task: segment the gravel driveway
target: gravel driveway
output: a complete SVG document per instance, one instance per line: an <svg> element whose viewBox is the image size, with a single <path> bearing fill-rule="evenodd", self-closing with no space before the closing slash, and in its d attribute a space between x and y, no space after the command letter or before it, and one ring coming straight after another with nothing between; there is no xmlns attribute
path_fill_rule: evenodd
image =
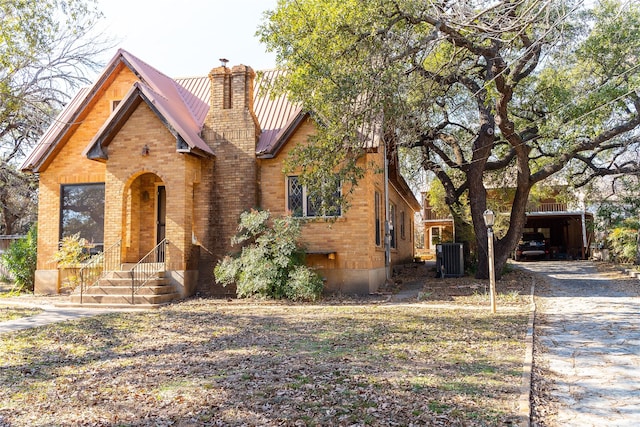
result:
<svg viewBox="0 0 640 427"><path fill-rule="evenodd" d="M533 426L640 426L640 281L614 270L586 261L566 261L562 262L537 262L517 263L521 267L543 275L547 282L536 285L537 312L535 326L536 348L534 363Z"/></svg>

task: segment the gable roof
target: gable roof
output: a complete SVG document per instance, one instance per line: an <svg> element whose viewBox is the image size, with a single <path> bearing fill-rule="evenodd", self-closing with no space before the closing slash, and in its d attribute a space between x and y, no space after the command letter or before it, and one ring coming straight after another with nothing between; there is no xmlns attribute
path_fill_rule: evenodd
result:
<svg viewBox="0 0 640 427"><path fill-rule="evenodd" d="M128 117L141 102L145 102L176 138L176 151L187 152L202 156L216 154L200 136L202 128L210 106L211 83L208 76L173 79L123 49L119 49L92 86L80 90L47 129L30 155L26 158L21 167L23 171L36 173L43 171L86 117L99 96L109 85L122 68L126 67L139 78L100 129L82 153L93 160L106 160L107 156L102 148L107 146ZM275 156L296 129L309 115L300 105L292 102L285 95L275 92L276 80L283 75L283 71L277 70L259 71L254 90L254 109L261 131L255 152L259 158L271 158ZM380 146L378 127L360 131L367 149ZM403 190L415 198L400 174L395 172L390 178Z"/></svg>
<svg viewBox="0 0 640 427"><path fill-rule="evenodd" d="M301 105L291 102L284 94L276 94L274 89L276 79L283 75L283 71L279 70L258 71L254 89L254 109L261 131L256 148L257 157L266 158L273 157L292 133L308 114L302 110ZM211 83L207 76L199 77L177 78L176 82L197 97L207 104L204 114L208 111Z"/></svg>
<svg viewBox="0 0 640 427"><path fill-rule="evenodd" d="M127 67L140 79L140 83L129 92L128 96L137 96L144 93L147 102L155 102L163 105L156 110L173 129L169 129L181 140L188 151L203 154L214 155L212 151L199 135L208 109L208 102L192 93L177 82L123 49L119 49L92 86L81 90L58 116L40 140L32 153L26 158L21 167L22 171L39 172L44 169L85 118L101 93L105 90L122 68ZM108 135L102 135L102 131L113 129L114 113L94 140L108 140ZM108 124L112 125L109 129Z"/></svg>
<svg viewBox="0 0 640 427"><path fill-rule="evenodd" d="M266 158L274 157L293 132L308 115L299 104L292 103L284 94L279 94L274 91L276 80L285 73L280 70L267 70L259 73L254 91L254 110L262 129L261 135L256 148L256 153L259 157Z"/></svg>
<svg viewBox="0 0 640 427"><path fill-rule="evenodd" d="M85 149L82 154L93 160L106 160L107 156L103 148L109 145L111 141L124 122L141 102L145 102L150 109L154 112L176 138L176 151L181 152L188 152L203 156L208 154L213 156L213 151L199 136L200 127L191 120L179 103L172 102L154 91L148 86L140 82L136 82L122 100Z"/></svg>
<svg viewBox="0 0 640 427"><path fill-rule="evenodd" d="M81 89L54 121L41 138L36 147L23 163L21 170L36 173L44 169L85 118L98 97L108 86L122 67L128 67L140 80L128 93L82 153L96 159L106 159L104 151L95 144L108 144L121 126L117 121L131 114L128 108L142 100L154 111L176 137L178 149L183 152L190 152L199 155L215 155L200 135L209 107L211 83L208 76L172 79L125 50L119 49L92 86ZM284 74L279 70L259 71L254 90L254 109L261 131L255 152L259 158L273 158L290 136L308 116L299 104L290 102L286 96L275 92L275 81ZM371 145L377 145L374 140Z"/></svg>

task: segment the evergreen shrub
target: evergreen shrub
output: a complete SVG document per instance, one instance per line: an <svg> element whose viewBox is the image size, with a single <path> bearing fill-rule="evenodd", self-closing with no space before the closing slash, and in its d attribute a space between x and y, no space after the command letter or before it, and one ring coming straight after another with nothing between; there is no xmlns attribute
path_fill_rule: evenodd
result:
<svg viewBox="0 0 640 427"><path fill-rule="evenodd" d="M215 280L224 286L236 284L238 298L251 297L313 301L319 298L323 289L323 283L318 274L304 265L304 250L298 243L300 232L300 223L291 217L271 218L269 211L251 210L241 214L237 235L232 240L232 244L237 245L244 244L240 253L233 257L227 256L218 263L214 270Z"/></svg>

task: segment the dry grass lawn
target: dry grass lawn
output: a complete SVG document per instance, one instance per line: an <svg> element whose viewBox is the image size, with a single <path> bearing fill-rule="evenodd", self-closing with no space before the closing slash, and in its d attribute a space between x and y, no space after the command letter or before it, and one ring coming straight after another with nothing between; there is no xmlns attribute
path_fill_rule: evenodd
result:
<svg viewBox="0 0 640 427"><path fill-rule="evenodd" d="M529 307L501 284L498 315L491 315L476 291L463 301L442 297L447 306L416 302L394 305L382 297L356 301L332 301L314 305L294 305L246 301L190 300L150 312L108 314L0 336L0 426L337 426L370 425L487 426L510 425L516 420ZM483 306L473 305L473 297Z"/></svg>
<svg viewBox="0 0 640 427"><path fill-rule="evenodd" d="M2 305L1 300L0 301L0 322L2 322L35 315L42 312L43 310L37 308L23 307L8 306Z"/></svg>

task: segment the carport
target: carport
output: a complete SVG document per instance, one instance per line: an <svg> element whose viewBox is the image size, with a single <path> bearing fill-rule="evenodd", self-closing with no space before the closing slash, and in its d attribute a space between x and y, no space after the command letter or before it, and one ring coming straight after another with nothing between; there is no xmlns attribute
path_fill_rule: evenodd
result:
<svg viewBox="0 0 640 427"><path fill-rule="evenodd" d="M593 235L593 216L591 213L582 211L570 212L564 211L562 212L535 212L527 213L527 219L524 232L541 232L549 240L550 256L553 259L587 259L589 256L589 248Z"/></svg>

